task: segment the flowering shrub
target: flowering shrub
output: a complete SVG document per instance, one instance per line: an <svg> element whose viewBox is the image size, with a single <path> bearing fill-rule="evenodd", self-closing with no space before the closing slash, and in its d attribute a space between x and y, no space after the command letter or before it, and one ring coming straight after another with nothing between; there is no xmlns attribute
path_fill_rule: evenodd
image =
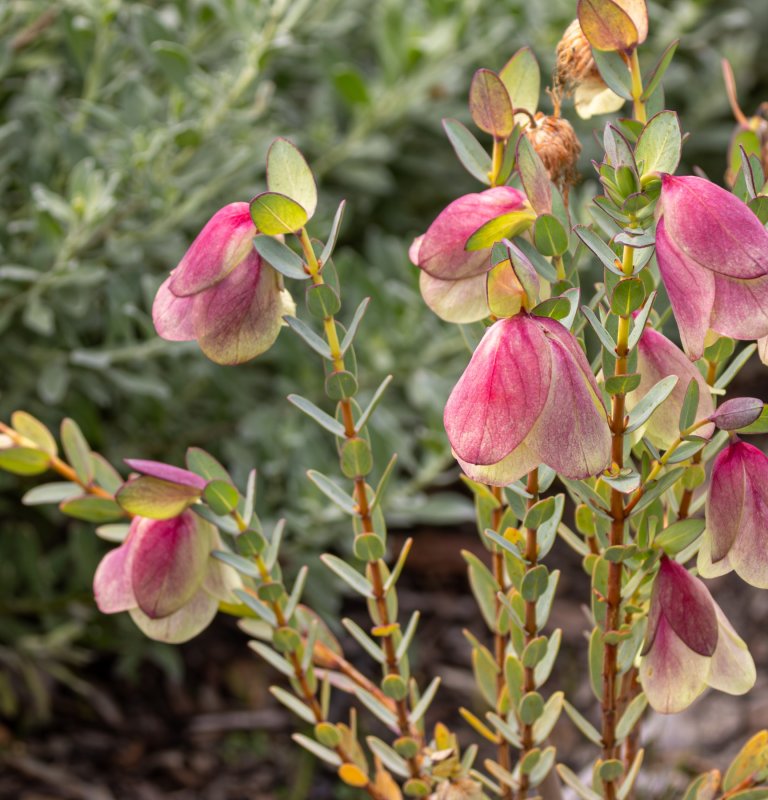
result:
<svg viewBox="0 0 768 800"><path fill-rule="evenodd" d="M410 249L427 306L479 342L445 407L445 432L476 503L479 534L488 559L465 552L471 587L493 646L468 633L473 670L487 713L459 710L473 734L495 748L479 765L477 741L461 752L456 734L428 715L441 678L421 687L411 674L409 653L420 619L400 620L397 587L412 541L389 559L383 501L396 458L376 468L367 425L391 379L387 376L362 408L353 346L362 334L368 298L348 315L332 258L344 211L343 201L323 242L307 231L319 201L313 172L294 144L277 138L267 156L267 187L248 204L234 203L215 213L158 293L153 310L158 334L172 340L196 340L205 354L223 364L242 364L270 347L284 322L322 362L326 402L291 394L289 402L334 438L343 480L309 469L308 478L325 498L351 519L353 559L326 553L323 564L367 603L371 626L341 623L376 665L372 678L353 668L324 621L302 602L306 566L289 588L279 565L283 525L266 532L255 511L256 473L241 488L222 465L201 449L189 448L186 468L137 459L127 480L89 446L73 419L61 423L61 447L42 423L21 410L1 427L0 467L23 476L55 471L63 480L32 489L26 502L57 502L65 514L99 524L98 533L119 545L104 558L93 579L96 603L106 614L127 611L148 636L165 641L186 641L208 625L219 608L238 617L253 650L290 681L272 694L312 730L294 740L336 770L340 781L377 799L557 796L559 780L584 800L624 800L632 795L644 757L637 735L647 705L662 713L681 713L708 687L734 695L749 692L756 680L755 662L701 579L732 570L757 587L765 587L766 456L739 437L768 430L765 405L752 397L716 401L758 345L737 348L736 341L768 338L766 184L761 162L743 150L732 194L701 177L675 176L684 139L676 114L663 108L662 79L677 47L673 42L649 75L642 74L637 50L649 33L645 0L579 0L577 20L561 44L552 115L537 111L541 81L533 53L523 48L498 73L481 68L470 83L469 110L476 125L491 141L491 153L461 122L445 120L445 131L460 161L487 189L454 200ZM548 627L560 575L544 563L554 545L575 549L591 579L589 644L584 670L599 707L599 729L558 691L543 693L559 651L561 632ZM632 103L632 116L606 123L592 220L573 220L568 200L579 143L562 113L563 90L593 114L602 109L578 94L581 80L599 80L612 96ZM726 774L708 773L692 781L685 800L721 797L757 800L768 793L768 732L761 731L739 752ZM549 738L563 711L597 749L590 779L578 775L560 760ZM330 717L332 691L345 691L388 732L359 742L354 712L348 723ZM684 349L662 333L666 317L654 308L666 292ZM595 295L580 281L584 258L604 269ZM299 317L283 282L297 295L303 285L306 314ZM576 508L566 519L566 494Z"/></svg>

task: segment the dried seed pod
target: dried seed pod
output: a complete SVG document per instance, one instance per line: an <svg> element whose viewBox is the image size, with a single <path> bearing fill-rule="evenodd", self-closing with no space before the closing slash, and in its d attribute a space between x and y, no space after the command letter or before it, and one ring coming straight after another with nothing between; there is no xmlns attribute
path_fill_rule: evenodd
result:
<svg viewBox="0 0 768 800"><path fill-rule="evenodd" d="M564 192L574 183L577 177L576 163L581 150L581 145L571 124L565 119L557 115L547 116L539 111L534 118L534 124L525 129L525 135L533 146L549 174L551 180Z"/></svg>

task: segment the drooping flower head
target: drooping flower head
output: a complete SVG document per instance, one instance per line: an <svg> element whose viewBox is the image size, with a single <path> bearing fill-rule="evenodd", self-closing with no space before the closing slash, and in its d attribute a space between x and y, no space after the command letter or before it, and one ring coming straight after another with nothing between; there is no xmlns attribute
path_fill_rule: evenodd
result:
<svg viewBox="0 0 768 800"><path fill-rule="evenodd" d="M682 565L662 555L660 568L653 585L645 644L639 674L640 680L652 708L662 713L677 713L688 707L708 686L730 694L744 694L754 685L756 678L755 665L744 642L738 636L702 582L693 576Z"/></svg>
<svg viewBox="0 0 768 800"><path fill-rule="evenodd" d="M105 614L128 611L136 625L150 638L172 643L184 642L194 637L209 625L215 615L220 601L236 602L231 591L241 583L235 570L210 556L211 551L222 547L217 529L190 510L170 519L160 520L134 517L124 544L105 555L94 576L94 593L98 608Z"/></svg>
<svg viewBox="0 0 768 800"><path fill-rule="evenodd" d="M486 291L486 275L491 269L491 246L493 242L519 233L530 225L534 216L525 206L525 195L514 187L500 186L477 193L465 195L450 203L437 217L425 234L415 239L409 251L410 260L420 269L420 289L425 302L439 316L448 322L465 323L481 320L489 315ZM476 248L469 240L491 220L499 220L499 225L488 243Z"/></svg>
<svg viewBox="0 0 768 800"><path fill-rule="evenodd" d="M661 276L667 290L686 353L693 360L700 358L704 349L706 332L711 329L725 336L742 340L758 339L768 335L768 233L756 215L738 198L707 180L691 176L678 177L665 174L663 178L656 238L656 253Z"/></svg>
<svg viewBox="0 0 768 800"><path fill-rule="evenodd" d="M206 356L217 363L231 365L245 362L268 350L277 338L284 315L293 313L294 307L291 297L283 287L282 278L254 249L252 242L257 231L252 221L248 203L238 202L227 205L215 213L194 241L178 265L159 289L153 305L153 321L159 336L170 341L197 341Z"/></svg>
<svg viewBox="0 0 768 800"><path fill-rule="evenodd" d="M698 562L699 572L705 577L714 577L734 570L746 582L758 588L768 589L768 457L756 447L736 439L719 453L713 464L706 506L706 527Z"/></svg>
<svg viewBox="0 0 768 800"><path fill-rule="evenodd" d="M626 406L629 411L648 393L657 382L670 375L678 375L678 381L671 393L657 408L641 431L657 448L666 449L678 438L680 415L690 381L695 380L699 387L699 399L696 416L697 420L708 418L714 411L714 404L707 384L700 372L677 346L661 333L650 328L645 328L638 343L638 358L637 371L642 379L636 390L627 395ZM706 425L696 430L696 435L708 439L714 431L714 425Z"/></svg>
<svg viewBox="0 0 768 800"><path fill-rule="evenodd" d="M475 480L496 485L506 485L543 463L569 478L582 478L598 474L610 464L610 432L606 414L597 385L582 350L573 335L559 322L522 313L495 323L488 329L447 402L444 417L445 428L455 455L466 474Z"/></svg>

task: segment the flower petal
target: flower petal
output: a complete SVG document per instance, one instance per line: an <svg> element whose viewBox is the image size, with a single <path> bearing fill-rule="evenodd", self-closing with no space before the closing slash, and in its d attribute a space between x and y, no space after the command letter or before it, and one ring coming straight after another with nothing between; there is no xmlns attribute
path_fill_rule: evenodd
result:
<svg viewBox="0 0 768 800"><path fill-rule="evenodd" d="M127 537L123 544L106 554L97 568L94 578L94 593L96 604L100 611L107 614L121 612L136 607L137 601L133 591L131 580L131 569L133 557L133 535L138 525L138 519L134 519L132 523Z"/></svg>
<svg viewBox="0 0 768 800"><path fill-rule="evenodd" d="M202 584L214 535L213 526L192 512L188 511L170 520L153 520L141 518L136 528L131 575L131 581L138 605L145 614L154 619L169 616L190 601Z"/></svg>
<svg viewBox="0 0 768 800"><path fill-rule="evenodd" d="M484 319L490 314L486 291L486 273L459 280L443 280L434 277L422 270L419 276L420 291L426 304L437 316L446 321L458 324L466 324Z"/></svg>
<svg viewBox="0 0 768 800"><path fill-rule="evenodd" d="M679 638L666 620L662 618L659 622L654 642L649 652L643 657L639 671L639 678L651 707L658 712L666 714L677 713L688 707L705 689L711 661L709 657L694 652Z"/></svg>
<svg viewBox="0 0 768 800"><path fill-rule="evenodd" d="M238 599L233 593L235 589L242 588L243 584L239 573L233 568L211 555L208 559L202 588L220 602L237 603ZM223 550L224 548L218 530L213 530L212 550Z"/></svg>
<svg viewBox="0 0 768 800"><path fill-rule="evenodd" d="M527 435L544 408L548 393L551 375L551 351L542 328L533 318L526 315L498 321L487 330L465 371L452 391L445 408L444 421L449 440L459 458L471 464L482 465L495 464L516 449Z"/></svg>
<svg viewBox="0 0 768 800"><path fill-rule="evenodd" d="M610 464L611 450L611 435L606 411L594 377L582 350L571 333L559 322L546 318L536 318L549 342L551 355L551 377L547 401L526 442L530 450L538 454L539 460L566 477L579 479L598 474Z"/></svg>
<svg viewBox="0 0 768 800"><path fill-rule="evenodd" d="M205 355L216 363L230 365L244 363L268 350L276 340L283 322L282 317L290 312L289 299L282 291L279 275L273 268L261 260L254 251L240 266L214 287L197 296L194 308L194 321L198 342Z"/></svg>
<svg viewBox="0 0 768 800"><path fill-rule="evenodd" d="M612 113L622 108L626 101L610 89L599 76L587 76L577 85L574 95L574 103L576 112L581 119L589 119L597 115Z"/></svg>
<svg viewBox="0 0 768 800"><path fill-rule="evenodd" d="M715 298L710 326L721 334L740 340L752 340L768 335L768 275L749 280L734 279L715 274Z"/></svg>
<svg viewBox="0 0 768 800"><path fill-rule="evenodd" d="M709 387L700 372L677 346L662 334L647 327L642 333L638 346L638 361L637 370L641 376L641 381L636 390L627 395L627 410L631 410L659 380L670 375L677 375L679 379L671 394L654 412L644 429L644 434L657 448L666 449L678 438L680 414L690 381L696 380L699 387L699 400L696 416L697 421L711 416L715 409ZM714 433L714 425L710 424L697 430L695 435L708 438Z"/></svg>
<svg viewBox="0 0 768 800"><path fill-rule="evenodd" d="M218 601L201 587L186 604L175 612L162 618L154 619L148 616L139 608L135 608L130 611L131 618L144 634L154 640L175 644L179 644L188 641L196 636L210 624L216 615L218 608Z"/></svg>
<svg viewBox="0 0 768 800"><path fill-rule="evenodd" d="M540 464L541 460L537 452L532 451L523 440L513 451L498 462L490 465L475 465L462 460L454 451L454 455L465 474L473 480L484 483L497 486L506 486L525 475Z"/></svg>
<svg viewBox="0 0 768 800"><path fill-rule="evenodd" d="M707 680L708 685L715 689L734 695L741 695L747 693L754 685L756 681L756 668L752 657L746 645L733 628L718 605L714 603L719 629L719 634L717 647L712 659L710 671Z"/></svg>
<svg viewBox="0 0 768 800"><path fill-rule="evenodd" d="M666 557L662 557L659 571L654 586L654 596L650 603L657 603L663 617L685 645L693 651L705 656L711 656L714 652L717 644L718 632L714 603L709 592L702 581L692 576L687 569L675 561Z"/></svg>
<svg viewBox="0 0 768 800"><path fill-rule="evenodd" d="M193 295L213 286L227 276L253 252L252 240L257 231L251 219L248 202L236 202L228 205L218 211L206 224L171 275L170 288L174 295L181 297Z"/></svg>
<svg viewBox="0 0 768 800"><path fill-rule="evenodd" d="M757 588L768 589L768 458L757 448L744 442L736 442L725 449L735 451L741 464L742 478L733 488L735 493L740 486L743 492L730 495L730 502L726 505L727 484L722 487L722 494L716 504L712 502L718 510L717 525L709 524L714 531L724 527L722 518L730 507L732 519L735 519L736 534L728 553L729 562L742 580Z"/></svg>
<svg viewBox="0 0 768 800"><path fill-rule="evenodd" d="M125 463L136 472L170 482L185 486L193 487L202 491L207 485L206 479L188 470L156 461L143 459L124 459Z"/></svg>
<svg viewBox="0 0 768 800"><path fill-rule="evenodd" d="M697 558L697 571L701 577L709 579L722 576L732 571L733 568L727 555L715 563L712 559L712 541L710 532L706 529L702 536L701 545Z"/></svg>
<svg viewBox="0 0 768 800"><path fill-rule="evenodd" d="M710 547L710 558L715 564L723 559L729 552L742 527L745 508L746 482L745 466L742 448L732 443L720 452L713 463L710 485L706 503L706 518Z"/></svg>
<svg viewBox="0 0 768 800"><path fill-rule="evenodd" d="M656 253L660 274L665 285L680 332L684 350L692 361L702 357L705 337L710 325L710 321L715 299L715 284L714 275L695 261L683 255L668 235L666 229L666 221L663 216L657 224L656 243Z"/></svg>
<svg viewBox="0 0 768 800"><path fill-rule="evenodd" d="M171 276L160 286L153 302L152 315L154 327L160 337L169 341L191 341L196 338L192 313L195 301L195 297L178 297L171 292L170 288Z"/></svg>
<svg viewBox="0 0 768 800"><path fill-rule="evenodd" d="M707 180L693 176L673 176L665 173L662 177L661 205L666 233L684 258L690 258L707 270L734 278L755 278L768 275L768 234L757 216L742 201L726 190Z"/></svg>
<svg viewBox="0 0 768 800"><path fill-rule="evenodd" d="M523 207L525 196L513 187L503 186L492 188L479 193L465 195L450 203L438 216L427 231L418 249L418 266L433 277L454 280L484 273L490 268L490 248L474 251L465 251L465 244L472 234L492 219Z"/></svg>

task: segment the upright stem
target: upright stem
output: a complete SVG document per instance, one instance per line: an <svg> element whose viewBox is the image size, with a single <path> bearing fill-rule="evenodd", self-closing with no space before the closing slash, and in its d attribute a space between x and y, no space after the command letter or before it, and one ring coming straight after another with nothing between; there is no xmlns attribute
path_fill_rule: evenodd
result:
<svg viewBox="0 0 768 800"><path fill-rule="evenodd" d="M536 617L536 601L525 601L524 637L526 646L538 635L538 629ZM530 571L538 565L538 553L537 530L533 528L526 528L526 545L525 549L526 571ZM526 502L529 510L539 499L538 469L534 469L528 474L526 490L531 496ZM521 727L521 740L522 744L521 761L534 746L533 731L533 724L523 723ZM525 693L533 692L537 688L536 684L534 667L526 666L524 670L524 676L523 689ZM522 773L520 779L519 796L520 800L526 797L529 789L529 778L527 773Z"/></svg>
<svg viewBox="0 0 768 800"><path fill-rule="evenodd" d="M602 680L602 731L603 751L602 756L604 760L616 758L617 693L616 689L618 644L606 643L604 649ZM611 561L608 566L608 581L606 599L605 633L617 631L620 626L622 563ZM619 393L612 396L610 426L612 437L612 459L614 471L624 467L625 394ZM624 542L625 515L624 496L620 491L612 488L610 497L611 515L610 546L621 546ZM627 374L628 341L630 326L629 316L619 316L614 377ZM623 256L622 267L625 275L631 275L633 268L633 249L625 246ZM604 781L604 795L607 800L616 800L616 781Z"/></svg>
<svg viewBox="0 0 768 800"><path fill-rule="evenodd" d="M646 123L647 117L645 102L641 99L643 92L642 75L640 67L637 49L634 49L631 55L630 65L630 69L632 84L633 109L634 117L639 122Z"/></svg>
<svg viewBox="0 0 768 800"><path fill-rule="evenodd" d="M367 570L372 586L377 617L372 620L378 631L385 657L385 668L388 675L402 677L396 646L393 636L398 621L390 619L384 587L383 563L381 559L368 561ZM361 535L375 533L368 497L365 476L356 476L353 480L354 485L353 492L356 504L356 514L359 520ZM323 319L324 332L330 350L334 371L345 371L345 362L337 332L335 318L329 315ZM322 265L318 262L306 230L302 229L299 235L305 259L314 286L323 285ZM411 736L420 739L420 734L410 723L408 701L404 698L395 701L395 708L400 736ZM348 398L342 398L339 402L345 438L349 440L358 437L351 403ZM407 759L410 773L413 778L423 778L419 757L415 756Z"/></svg>

